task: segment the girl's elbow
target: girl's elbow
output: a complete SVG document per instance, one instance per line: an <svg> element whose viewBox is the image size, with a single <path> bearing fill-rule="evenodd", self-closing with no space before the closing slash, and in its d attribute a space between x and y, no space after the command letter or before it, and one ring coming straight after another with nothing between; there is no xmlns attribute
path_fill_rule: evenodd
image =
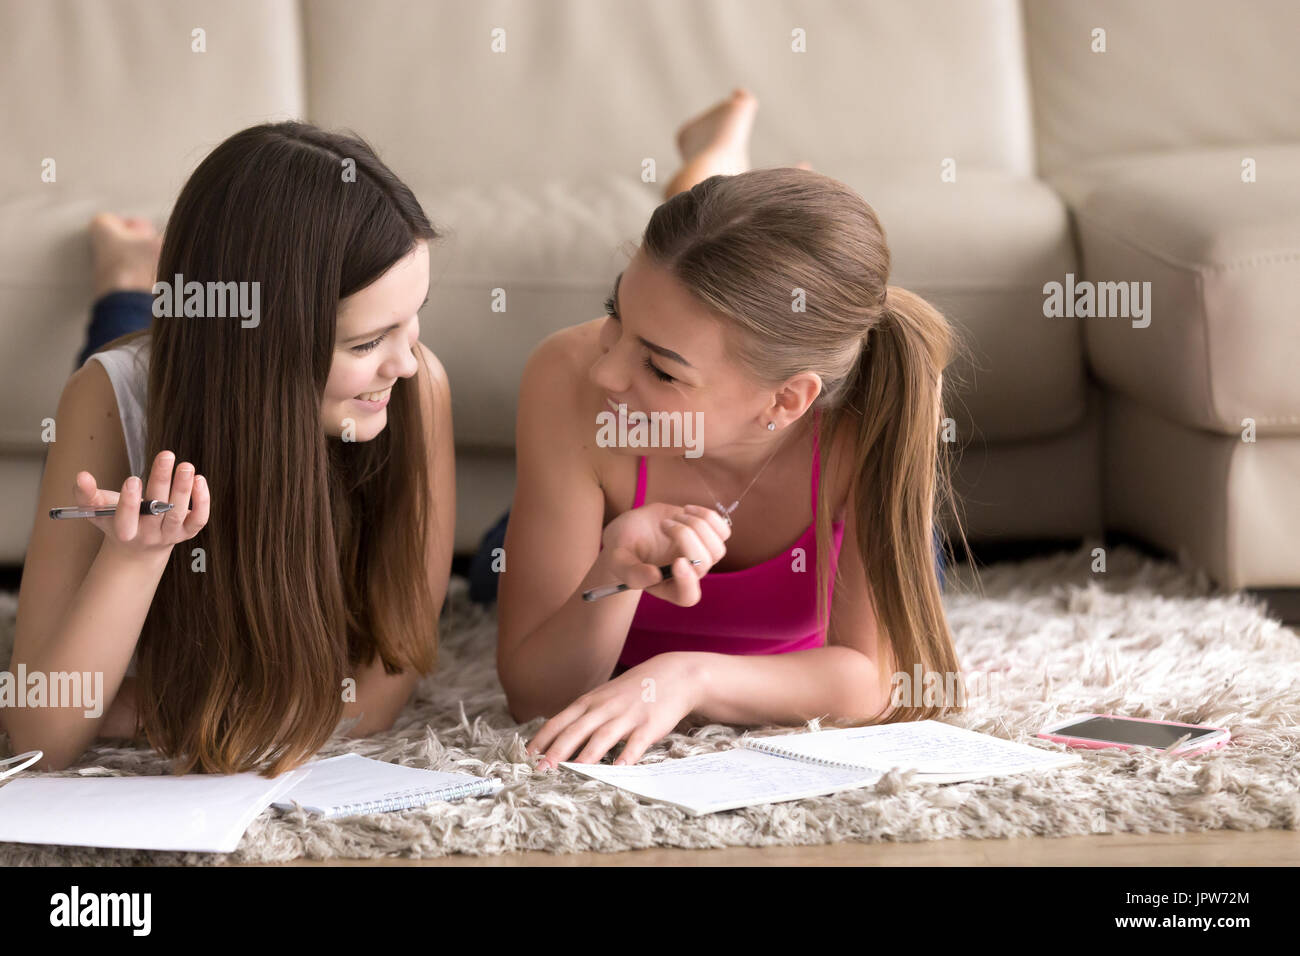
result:
<svg viewBox="0 0 1300 956"><path fill-rule="evenodd" d="M523 724L538 717L546 716L544 710L538 706L536 701L528 700L526 696L517 690L506 689L506 696L507 710L513 720L518 724Z"/></svg>
<svg viewBox="0 0 1300 956"><path fill-rule="evenodd" d="M42 758L29 769L39 772L56 772L65 770L73 764L81 754L61 747L55 742L43 739L43 735L30 728L13 728L10 721L0 719L8 734L11 749L17 755L38 751L42 752Z"/></svg>

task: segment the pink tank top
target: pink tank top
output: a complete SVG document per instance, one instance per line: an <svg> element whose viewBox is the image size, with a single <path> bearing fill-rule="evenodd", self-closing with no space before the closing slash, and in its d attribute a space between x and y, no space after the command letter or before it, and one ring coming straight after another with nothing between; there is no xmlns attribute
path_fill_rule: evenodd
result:
<svg viewBox="0 0 1300 956"><path fill-rule="evenodd" d="M687 650L737 654L776 654L823 646L825 634L818 626L816 601L817 553L815 530L820 457L815 417L811 486L813 522L790 548L757 565L728 573L712 571L701 579L701 600L692 607L681 607L643 591L618 662L619 670L632 667L660 653ZM843 521L834 521L827 596L829 606L843 533ZM634 509L645 504L646 457L640 457ZM802 561L797 562L796 549L802 549ZM761 520L761 516L750 515L750 520Z"/></svg>

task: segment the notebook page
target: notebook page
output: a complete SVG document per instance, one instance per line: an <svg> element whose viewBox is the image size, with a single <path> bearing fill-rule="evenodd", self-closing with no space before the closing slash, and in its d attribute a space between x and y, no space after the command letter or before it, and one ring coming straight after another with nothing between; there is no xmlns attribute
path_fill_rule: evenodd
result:
<svg viewBox="0 0 1300 956"><path fill-rule="evenodd" d="M744 746L765 750L776 748L799 757L824 760L883 771L895 768L914 769L921 773L997 775L1078 762L1077 755L1068 755L1016 743L933 720L926 720L857 728L846 728L760 738L744 738Z"/></svg>
<svg viewBox="0 0 1300 956"><path fill-rule="evenodd" d="M278 796L308 775L301 768L270 779L251 772L231 775L202 774L116 777L40 777L11 780L0 787L0 841L49 844L206 852L233 852L250 823Z"/></svg>
<svg viewBox="0 0 1300 956"><path fill-rule="evenodd" d="M341 808L380 801L408 794L414 795L427 794L418 798L427 803L438 802L440 793L480 784L486 793L502 787L498 781L465 773L435 771L393 764L353 754L339 756L311 762L303 766L311 771L311 776L280 796L274 805L278 808L292 809L292 801L297 801L308 811L328 815Z"/></svg>
<svg viewBox="0 0 1300 956"><path fill-rule="evenodd" d="M718 752L642 765L621 766L561 762L559 766L650 799L672 803L697 815L716 811L802 798L871 785L880 777L879 773L824 767L772 757L755 751L735 748Z"/></svg>

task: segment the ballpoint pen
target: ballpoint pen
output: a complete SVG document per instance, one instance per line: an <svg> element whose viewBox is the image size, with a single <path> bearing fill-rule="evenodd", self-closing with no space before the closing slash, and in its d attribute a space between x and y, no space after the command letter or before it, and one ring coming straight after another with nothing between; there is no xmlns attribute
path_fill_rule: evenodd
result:
<svg viewBox="0 0 1300 956"><path fill-rule="evenodd" d="M591 602L614 594L623 592L631 589L626 583L599 587L582 592L584 601ZM671 564L658 567L665 581L670 580L672 576ZM702 562L698 559L689 559L692 566L698 566Z"/></svg>
<svg viewBox="0 0 1300 956"><path fill-rule="evenodd" d="M116 506L111 506L100 508L60 507L50 509L50 518L59 519L101 517L108 517L116 514ZM140 515L145 516L163 514L173 508L172 504L168 502L150 499L141 501L140 508Z"/></svg>

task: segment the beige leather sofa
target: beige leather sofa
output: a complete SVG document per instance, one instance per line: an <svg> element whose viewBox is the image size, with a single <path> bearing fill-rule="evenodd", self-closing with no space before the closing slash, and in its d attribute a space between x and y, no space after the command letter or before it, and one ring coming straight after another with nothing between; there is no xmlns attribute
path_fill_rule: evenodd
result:
<svg viewBox="0 0 1300 956"><path fill-rule="evenodd" d="M743 0L507 0L417 2L120 0L4 0L0 5L0 71L5 91L0 137L0 563L22 561L44 449L41 435L80 344L91 292L86 221L101 207L163 218L186 174L225 135L256 122L294 117L361 133L411 186L447 237L436 249L422 336L446 364L453 386L458 452L458 551L467 552L511 499L514 413L519 373L532 346L553 329L594 317L675 167L674 131L681 120L743 83L762 101L752 150L755 166L807 161L858 189L879 211L895 255L894 281L932 298L968 333L978 361L950 373L962 383L953 414L963 444L957 480L971 537L987 541L1129 532L1182 557L1230 588L1300 586L1300 75L1291 41L1300 33L1300 8L1284 1L883 0L839 4ZM1045 316L1045 284L1077 282L1151 282L1149 320ZM492 311L493 289L506 289L506 312ZM642 181L644 159L655 160L657 182ZM1243 160L1254 159L1255 182L1242 183ZM45 159L55 159L56 181L41 180ZM1243 419L1253 419L1255 442L1243 441Z"/></svg>

